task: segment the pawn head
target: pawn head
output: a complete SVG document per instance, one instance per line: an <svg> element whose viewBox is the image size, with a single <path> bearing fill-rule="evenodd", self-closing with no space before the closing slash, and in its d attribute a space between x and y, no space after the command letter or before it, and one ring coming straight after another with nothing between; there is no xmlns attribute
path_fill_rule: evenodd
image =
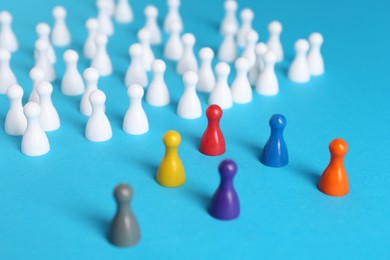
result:
<svg viewBox="0 0 390 260"><path fill-rule="evenodd" d="M274 34L280 34L282 31L283 30L282 25L279 21L272 21L269 25L268 27L269 33Z"/></svg>
<svg viewBox="0 0 390 260"><path fill-rule="evenodd" d="M44 79L45 75L45 74L44 70L39 67L34 67L30 70L29 74L30 78L34 81L42 81Z"/></svg>
<svg viewBox="0 0 390 260"><path fill-rule="evenodd" d="M151 38L151 36L150 32L146 29L142 29L138 31L137 36L140 42L149 42Z"/></svg>
<svg viewBox="0 0 390 260"><path fill-rule="evenodd" d="M4 11L0 12L0 19L1 23L6 24L7 24L11 23L13 18L12 17L11 13L10 13L7 11Z"/></svg>
<svg viewBox="0 0 390 260"><path fill-rule="evenodd" d="M263 56L268 50L268 49L267 45L263 42L259 42L261 43L256 44L255 49L256 54L259 55Z"/></svg>
<svg viewBox="0 0 390 260"><path fill-rule="evenodd" d="M28 102L24 107L23 109L24 113L27 118L39 117L40 113L41 113L41 109L39 104L35 102Z"/></svg>
<svg viewBox="0 0 390 260"><path fill-rule="evenodd" d="M187 85L196 85L198 82L198 77L197 73L196 73L192 71L188 71L184 73L183 78L183 82Z"/></svg>
<svg viewBox="0 0 390 260"><path fill-rule="evenodd" d="M51 83L46 81L42 81L37 87L37 91L39 96L44 96L51 95L53 91L53 87Z"/></svg>
<svg viewBox="0 0 390 260"><path fill-rule="evenodd" d="M235 24L231 23L227 23L224 29L225 33L225 35L234 35L236 32L237 28Z"/></svg>
<svg viewBox="0 0 390 260"><path fill-rule="evenodd" d="M114 197L117 202L122 203L128 203L131 199L133 194L133 190L132 189L129 185L122 183L123 184L119 184L114 190Z"/></svg>
<svg viewBox="0 0 390 260"><path fill-rule="evenodd" d="M134 84L130 86L129 87L127 90L127 94L129 98L136 98L140 99L142 98L144 94L144 90L142 86L138 84Z"/></svg>
<svg viewBox="0 0 390 260"><path fill-rule="evenodd" d="M253 44L257 42L259 38L259 36L257 32L253 30L251 30L246 34L245 39L246 37L246 42L249 43Z"/></svg>
<svg viewBox="0 0 390 260"><path fill-rule="evenodd" d="M212 60L214 57L214 53L212 49L207 47L206 48L202 48L199 52L199 55L200 59L205 60Z"/></svg>
<svg viewBox="0 0 390 260"><path fill-rule="evenodd" d="M298 52L306 52L308 51L310 46L309 45L308 41L304 39L299 39L295 44L295 51Z"/></svg>
<svg viewBox="0 0 390 260"><path fill-rule="evenodd" d="M242 57L238 58L235 62L235 66L236 70L240 70L242 71L244 70L248 70L249 68L249 62L246 58Z"/></svg>
<svg viewBox="0 0 390 260"><path fill-rule="evenodd" d="M194 35L190 33L187 33L182 36L182 41L184 45L191 46L195 44L196 40Z"/></svg>
<svg viewBox="0 0 390 260"><path fill-rule="evenodd" d="M60 6L56 6L53 10L53 16L57 18L63 18L67 15L66 10L64 7Z"/></svg>
<svg viewBox="0 0 390 260"><path fill-rule="evenodd" d="M234 0L229 0L225 1L224 7L226 11L232 11L232 12L237 10L238 5L236 1Z"/></svg>
<svg viewBox="0 0 390 260"><path fill-rule="evenodd" d="M179 146L181 142L181 138L180 134L176 131L172 130L166 132L163 138L163 142L166 147L175 147Z"/></svg>
<svg viewBox="0 0 390 260"><path fill-rule="evenodd" d="M158 73L163 73L166 69L166 65L164 61L159 59L155 59L157 60L154 60L152 64L152 68L153 72Z"/></svg>
<svg viewBox="0 0 390 260"><path fill-rule="evenodd" d="M0 61L6 61L6 62L10 60L11 58L11 53L8 51L4 49L0 49Z"/></svg>
<svg viewBox="0 0 390 260"><path fill-rule="evenodd" d="M79 56L77 52L73 50L67 50L63 55L63 57L64 61L68 63L77 62L79 58Z"/></svg>
<svg viewBox="0 0 390 260"><path fill-rule="evenodd" d="M176 8L180 6L180 0L168 0L167 3L168 7L171 8Z"/></svg>
<svg viewBox="0 0 390 260"><path fill-rule="evenodd" d="M242 10L240 14L241 20L249 21L253 20L254 16L254 14L252 10L248 8L246 8Z"/></svg>
<svg viewBox="0 0 390 260"><path fill-rule="evenodd" d="M96 39L95 40L97 45L102 46L106 45L108 42L108 38L105 34L101 33L99 33L96 37Z"/></svg>
<svg viewBox="0 0 390 260"><path fill-rule="evenodd" d="M130 46L129 51L130 56L134 57L141 56L142 56L143 52L143 48L142 47L139 43L135 43Z"/></svg>
<svg viewBox="0 0 390 260"><path fill-rule="evenodd" d="M286 119L283 115L279 114L274 114L270 119L269 123L271 127L271 128L282 129L286 127L287 120Z"/></svg>
<svg viewBox="0 0 390 260"><path fill-rule="evenodd" d="M99 78L99 74L97 70L91 67L90 67L86 69L85 69L83 73L84 79L87 81L97 81Z"/></svg>
<svg viewBox="0 0 390 260"><path fill-rule="evenodd" d="M46 23L39 23L36 27L36 31L38 35L46 36L49 35L51 30L49 25Z"/></svg>
<svg viewBox="0 0 390 260"><path fill-rule="evenodd" d="M97 30L99 25L98 22L98 20L94 18L91 18L87 20L86 23L86 28L91 31L92 30Z"/></svg>
<svg viewBox="0 0 390 260"><path fill-rule="evenodd" d="M206 111L206 115L209 120L219 120L222 116L222 112L223 114L221 107L215 104L213 104L209 106Z"/></svg>
<svg viewBox="0 0 390 260"><path fill-rule="evenodd" d="M238 168L236 163L232 160L228 159L224 159L219 165L219 168L218 168L221 175L226 176L230 176L230 177L234 176L237 172Z"/></svg>
<svg viewBox="0 0 390 260"><path fill-rule="evenodd" d="M329 148L331 154L334 155L344 156L348 151L348 144L342 139L339 138L335 139L330 143Z"/></svg>
<svg viewBox="0 0 390 260"><path fill-rule="evenodd" d="M106 96L103 91L102 91L98 89L92 92L89 97L89 101L90 101L92 105L101 105L105 104L106 98Z"/></svg>
<svg viewBox="0 0 390 260"><path fill-rule="evenodd" d="M49 46L49 45L45 40L39 39L38 39L35 44L36 51L37 50L41 52L45 52L44 51L48 50Z"/></svg>
<svg viewBox="0 0 390 260"><path fill-rule="evenodd" d="M309 37L309 42L313 45L322 45L323 43L323 36L319 33L315 32L317 33L312 33Z"/></svg>
<svg viewBox="0 0 390 260"><path fill-rule="evenodd" d="M149 18L156 18L158 15L158 10L155 6L151 5L150 5L146 7L144 11L145 16Z"/></svg>
<svg viewBox="0 0 390 260"><path fill-rule="evenodd" d="M225 62L221 62L217 64L215 68L216 74L220 76L228 76L230 73L230 66Z"/></svg>
<svg viewBox="0 0 390 260"><path fill-rule="evenodd" d="M22 98L24 93L23 89L20 85L14 84L16 85L12 85L7 88L6 94L9 99L18 99Z"/></svg>
<svg viewBox="0 0 390 260"><path fill-rule="evenodd" d="M277 59L276 54L272 51L270 50L266 52L263 57L265 63L270 64L275 63Z"/></svg>
<svg viewBox="0 0 390 260"><path fill-rule="evenodd" d="M182 24L176 21L174 21L169 25L169 29L171 33L177 33L181 32L182 28Z"/></svg>

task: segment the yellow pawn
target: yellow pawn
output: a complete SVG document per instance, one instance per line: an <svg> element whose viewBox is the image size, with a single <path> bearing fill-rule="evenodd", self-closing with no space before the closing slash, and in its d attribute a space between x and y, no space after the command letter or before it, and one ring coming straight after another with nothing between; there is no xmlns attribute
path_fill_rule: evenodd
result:
<svg viewBox="0 0 390 260"><path fill-rule="evenodd" d="M177 187L181 185L185 182L185 172L184 167L180 158L178 154L178 148L181 141L181 137L179 133L175 131L171 130L166 132L163 138L163 142L166 150L157 172L156 179L159 184L166 187Z"/></svg>

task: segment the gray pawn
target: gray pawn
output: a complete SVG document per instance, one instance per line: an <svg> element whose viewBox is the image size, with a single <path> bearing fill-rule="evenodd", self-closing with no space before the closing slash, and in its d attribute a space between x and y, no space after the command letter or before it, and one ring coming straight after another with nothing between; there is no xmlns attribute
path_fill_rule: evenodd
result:
<svg viewBox="0 0 390 260"><path fill-rule="evenodd" d="M119 184L114 191L114 197L117 203L117 211L115 216L112 222L109 235L109 239L112 244L116 246L123 247L128 247L134 245L139 241L141 237L138 223L130 208L130 202L132 198L133 194L133 189L126 184Z"/></svg>

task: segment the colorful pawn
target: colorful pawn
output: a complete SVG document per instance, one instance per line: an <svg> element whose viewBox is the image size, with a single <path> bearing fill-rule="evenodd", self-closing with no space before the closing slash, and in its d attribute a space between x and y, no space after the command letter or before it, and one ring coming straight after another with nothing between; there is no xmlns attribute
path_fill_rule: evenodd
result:
<svg viewBox="0 0 390 260"><path fill-rule="evenodd" d="M344 158L348 150L348 145L344 140L340 139L335 139L330 143L329 148L331 155L330 163L329 164L323 173L318 184L319 190L324 193L331 196L343 196L349 193L349 189L348 178L346 170L344 166Z"/></svg>
<svg viewBox="0 0 390 260"><path fill-rule="evenodd" d="M226 150L225 140L222 132L220 128L220 120L222 116L222 110L219 106L214 104L215 105L210 105L206 111L206 115L208 119L208 125L201 139L199 148L200 152L206 155L212 156L216 156L224 154Z"/></svg>
<svg viewBox="0 0 390 260"><path fill-rule="evenodd" d="M239 216L240 212L240 206L239 199L233 184L233 179L237 172L237 167L236 163L232 160L225 160L220 163L219 168L219 172L221 177L221 181L219 186L213 196L209 210L209 212L214 218L222 220L231 220L235 219Z"/></svg>
<svg viewBox="0 0 390 260"><path fill-rule="evenodd" d="M271 167L282 167L288 164L288 152L286 144L283 137L283 132L286 126L286 118L282 115L276 114L271 117L269 122L271 129L271 133L270 137L265 146L260 160L264 165Z"/></svg>
<svg viewBox="0 0 390 260"><path fill-rule="evenodd" d="M181 137L179 133L175 131L171 130L171 131L166 132L163 138L163 142L166 150L157 172L156 179L159 184L166 187L177 187L182 185L185 181L185 172L184 167L180 158L178 154L178 148L181 142Z"/></svg>

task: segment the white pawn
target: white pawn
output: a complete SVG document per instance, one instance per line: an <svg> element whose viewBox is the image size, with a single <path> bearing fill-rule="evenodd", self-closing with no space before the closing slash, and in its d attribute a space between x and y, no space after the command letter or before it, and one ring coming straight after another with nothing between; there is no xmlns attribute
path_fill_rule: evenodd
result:
<svg viewBox="0 0 390 260"><path fill-rule="evenodd" d="M146 102L150 105L159 107L167 105L170 103L170 97L168 89L164 79L164 74L166 69L166 65L164 61L162 60L155 60L152 65L153 77L153 78L150 85L149 86L146 97Z"/></svg>
<svg viewBox="0 0 390 260"><path fill-rule="evenodd" d="M45 77L44 79L48 81L53 82L56 78L56 73L52 63L50 61L48 55L49 46L47 42L40 39L36 41L35 46L36 52L38 57L35 66L41 68L44 72Z"/></svg>
<svg viewBox="0 0 390 260"><path fill-rule="evenodd" d="M60 120L57 111L52 102L51 95L53 91L53 89L52 84L46 81L44 81L39 84L37 88L37 92L39 96L39 102L41 110L40 117L40 122L41 126L44 131L52 131L57 130L60 126Z"/></svg>
<svg viewBox="0 0 390 260"><path fill-rule="evenodd" d="M236 103L243 104L250 103L252 100L252 90L251 85L248 78L249 64L248 59L242 57L238 59L235 61L236 76L232 84L231 89L233 100Z"/></svg>
<svg viewBox="0 0 390 260"><path fill-rule="evenodd" d="M23 112L23 107L22 103L23 91L22 87L18 85L11 85L7 90L7 96L9 100L10 106L6 116L5 123L5 132L10 135L17 136L23 135L26 129L27 125L27 120Z"/></svg>
<svg viewBox="0 0 390 260"><path fill-rule="evenodd" d="M187 119L195 119L201 117L202 113L202 109L201 104L196 92L196 86L198 82L198 77L196 73L192 71L186 71L183 76L184 87L184 91L179 101L177 109L177 114L181 117Z"/></svg>
<svg viewBox="0 0 390 260"><path fill-rule="evenodd" d="M254 14L252 10L248 8L246 8L241 11L240 16L242 23L242 24L237 34L237 40L238 46L243 48L244 47L246 46L246 37L247 33L253 30L252 27L252 23L254 16Z"/></svg>
<svg viewBox="0 0 390 260"><path fill-rule="evenodd" d="M118 3L115 10L115 18L118 23L123 23L123 24L132 22L134 18L133 16L133 12L131 6L129 2L129 0L118 0Z"/></svg>
<svg viewBox="0 0 390 260"><path fill-rule="evenodd" d="M21 144L21 152L28 156L40 156L45 154L50 151L50 146L49 141L45 132L41 127L40 118L41 109L38 103L32 102L28 102L24 107L23 111L25 116L27 120L27 127L25 132L24 132Z"/></svg>
<svg viewBox="0 0 390 260"><path fill-rule="evenodd" d="M104 34L108 36L111 36L114 32L114 28L113 23L111 18L109 2L106 0L98 0L97 2L98 14L97 21L98 19L99 27L99 32Z"/></svg>
<svg viewBox="0 0 390 260"><path fill-rule="evenodd" d="M158 13L158 9L154 6L150 5L145 8L144 14L146 19L146 23L144 27L143 28L148 30L150 34L150 44L155 45L160 44L162 40L161 33L160 29L157 22Z"/></svg>
<svg viewBox="0 0 390 260"><path fill-rule="evenodd" d="M194 54L194 50L193 50L196 40L193 34L187 33L182 36L182 40L183 46L184 47L182 55L177 64L177 73L180 75L184 74L184 72L188 71L192 71L197 72L198 68L198 65L197 60Z"/></svg>
<svg viewBox="0 0 390 260"><path fill-rule="evenodd" d="M151 66L155 58L154 54L151 48L150 43L151 35L149 31L145 29L142 29L138 31L137 35L139 42L141 45L143 50L142 55L142 59L143 65L146 71L150 71L151 70Z"/></svg>
<svg viewBox="0 0 390 260"><path fill-rule="evenodd" d="M147 133L149 130L149 126L148 119L144 110L142 106L142 100L144 93L143 87L137 84L130 85L127 91L127 94L129 98L130 104L123 121L123 125L122 127L125 132L132 135L139 135Z"/></svg>
<svg viewBox="0 0 390 260"><path fill-rule="evenodd" d="M263 58L264 62L264 68L262 72L259 76L255 87L256 92L260 94L260 95L269 96L273 96L278 94L279 90L279 86L277 77L274 69L276 61L276 56L272 51L268 51L264 56Z"/></svg>
<svg viewBox="0 0 390 260"><path fill-rule="evenodd" d="M282 61L284 57L284 53L282 45L280 40L280 36L282 32L283 29L281 23L277 21L274 21L270 23L268 27L269 37L267 44L269 50L273 51L275 54L278 62Z"/></svg>
<svg viewBox="0 0 390 260"><path fill-rule="evenodd" d="M8 51L4 49L0 49L0 94L5 94L7 90L8 87L12 85L17 84L17 81L15 76L13 72L10 67L10 65L11 53Z"/></svg>
<svg viewBox="0 0 390 260"><path fill-rule="evenodd" d="M98 34L99 29L99 25L98 20L94 18L91 18L86 21L86 29L87 27L88 34L87 38L84 44L83 51L85 57L89 59L91 59L95 56L97 47L96 44L96 37Z"/></svg>
<svg viewBox="0 0 390 260"><path fill-rule="evenodd" d="M71 41L71 38L70 33L67 27L65 19L66 19L67 13L64 7L60 6L58 6L54 8L52 13L55 21L54 24L51 37L53 45L60 47L63 47L69 45Z"/></svg>
<svg viewBox="0 0 390 260"><path fill-rule="evenodd" d="M219 105L222 109L227 109L232 107L233 103L233 99L231 91L228 84L228 77L230 73L230 68L228 64L224 62L221 62L217 64L215 69L217 77L216 85L214 87L209 97L209 103L210 105L215 104Z"/></svg>
<svg viewBox="0 0 390 260"><path fill-rule="evenodd" d="M51 30L49 25L45 23L39 23L36 27L36 32L38 36L38 39L40 39L47 42L48 44L48 56L49 60L53 65L56 61L56 55L53 47L50 41L50 34ZM39 53L35 52L35 60L39 59L38 58L38 54Z"/></svg>
<svg viewBox="0 0 390 260"><path fill-rule="evenodd" d="M259 38L259 36L257 32L253 30L250 30L246 35L246 46L243 52L242 57L246 58L248 60L249 64L249 69L250 69L255 65L256 59L256 51L255 53L256 44Z"/></svg>
<svg viewBox="0 0 390 260"><path fill-rule="evenodd" d="M263 70L264 66L264 62L263 57L268 50L268 48L266 44L262 42L256 44L255 50L256 56L256 61L254 66L250 69L249 74L249 80L251 84L251 85L255 85L257 80L259 76Z"/></svg>
<svg viewBox="0 0 390 260"><path fill-rule="evenodd" d="M93 68L87 68L83 73L86 84L86 89L82 97L80 104L80 111L83 115L90 116L92 112L92 107L89 98L90 94L98 88L99 73Z"/></svg>
<svg viewBox="0 0 390 260"><path fill-rule="evenodd" d="M198 74L199 80L198 78L197 90L203 92L211 92L213 88L215 85L215 76L212 67L212 61L214 57L214 53L212 49L207 47L206 48L202 48L199 52L199 57L201 61L201 63Z"/></svg>
<svg viewBox="0 0 390 260"><path fill-rule="evenodd" d="M180 0L167 0L168 9L168 13L165 19L164 24L164 30L167 32L171 33L172 25L174 23L180 24L179 25L181 29L183 26L182 20L179 12L179 8L181 3Z"/></svg>
<svg viewBox="0 0 390 260"><path fill-rule="evenodd" d="M0 35L0 49L4 49L9 51L11 52L15 52L19 47L17 39L13 31L11 26L12 24L12 15L7 11L2 11L0 14L0 22L1 26Z"/></svg>
<svg viewBox="0 0 390 260"><path fill-rule="evenodd" d="M220 29L220 32L223 36L226 32L227 25L228 26L232 26L235 35L238 29L238 23L236 15L237 8L238 6L236 1L234 0L226 0L224 3L225 15L222 22Z"/></svg>
<svg viewBox="0 0 390 260"><path fill-rule="evenodd" d="M323 58L321 52L321 47L323 43L323 36L319 33L314 33L309 36L310 47L311 45L310 50L307 56L308 63L309 65L309 69L312 76L319 76L323 74L324 74L325 69L324 68L324 63Z"/></svg>
<svg viewBox="0 0 390 260"><path fill-rule="evenodd" d="M141 45L137 43L130 46L129 51L131 61L128 69L125 76L125 86L128 87L134 84L138 84L142 86L142 87L146 87L148 83L148 80L146 72L144 67L143 64L142 58L143 54L143 49Z"/></svg>
<svg viewBox="0 0 390 260"><path fill-rule="evenodd" d="M171 22L173 23L170 23L169 37L165 45L164 51L164 55L167 59L171 60L178 61L182 55L183 51L183 46L182 42L180 38L180 33L182 29L180 23L176 22Z"/></svg>
<svg viewBox="0 0 390 260"><path fill-rule="evenodd" d="M112 16L115 14L115 0L106 0L107 2L107 7L109 15Z"/></svg>
<svg viewBox="0 0 390 260"><path fill-rule="evenodd" d="M29 102L34 102L39 103L39 96L36 89L37 89L37 87L45 78L45 72L39 67L34 67L30 70L29 75L29 76L32 81L32 89L30 93L29 99Z"/></svg>
<svg viewBox="0 0 390 260"><path fill-rule="evenodd" d="M90 102L92 106L92 113L88 120L85 131L85 136L89 141L96 142L103 142L112 139L112 130L111 125L105 113L105 109L106 95L101 90L97 89L92 92L89 97Z"/></svg>
<svg viewBox="0 0 390 260"><path fill-rule="evenodd" d="M298 83L305 83L309 81L310 79L310 71L308 62L307 58L307 54L309 49L309 43L304 39L299 39L295 44L295 57L291 65L290 66L288 73L288 78L292 81Z"/></svg>
<svg viewBox="0 0 390 260"><path fill-rule="evenodd" d="M110 58L107 52L108 37L101 33L96 36L96 47L97 45L96 53L91 62L91 67L95 68L99 73L100 76L107 76L112 74L113 70L112 63Z"/></svg>
<svg viewBox="0 0 390 260"><path fill-rule="evenodd" d="M73 96L81 95L84 91L85 86L82 78L78 70L77 65L79 57L76 51L72 50L68 50L63 54L63 58L66 65L66 69L61 83L61 91L64 95Z"/></svg>
<svg viewBox="0 0 390 260"><path fill-rule="evenodd" d="M237 47L235 39L235 27L231 24L227 24L225 27L224 31L225 31L224 35L224 39L218 51L218 58L220 61L227 62L232 62L236 59L237 55Z"/></svg>

